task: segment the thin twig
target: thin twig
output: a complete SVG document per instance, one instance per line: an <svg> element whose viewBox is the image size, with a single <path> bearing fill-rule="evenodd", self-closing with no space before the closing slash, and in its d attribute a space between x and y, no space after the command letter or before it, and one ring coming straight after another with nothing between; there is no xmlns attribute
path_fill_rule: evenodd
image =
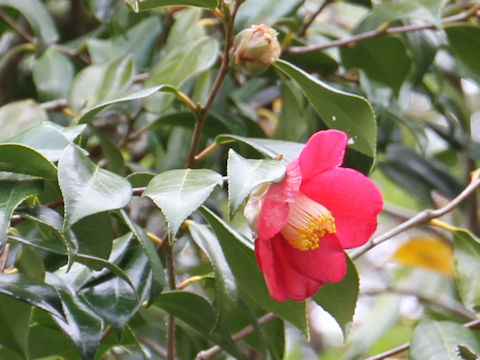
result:
<svg viewBox="0 0 480 360"><path fill-rule="evenodd" d="M390 35L430 29L435 29L438 25L430 23L425 23L419 24L387 28L388 29L377 29L373 30L346 38L333 41L324 44L293 47L284 49L284 53L297 54L303 54L323 50L330 48L337 47L351 46L360 41L377 37L384 35ZM466 20L472 16L480 16L479 10L480 4L476 4L466 11L462 13L443 19L442 24L443 25L454 22Z"/></svg>
<svg viewBox="0 0 480 360"><path fill-rule="evenodd" d="M332 0L324 0L324 1L315 12L311 16L305 23L302 28L299 34L299 37L304 37L308 29L313 23L316 18L325 8Z"/></svg>
<svg viewBox="0 0 480 360"><path fill-rule="evenodd" d="M0 255L0 273L2 273L4 272L7 261L8 260L9 248L10 245L7 243L4 248L1 254Z"/></svg>
<svg viewBox="0 0 480 360"><path fill-rule="evenodd" d="M404 231L420 224L426 223L431 220L442 216L450 212L458 206L474 192L480 185L480 169L477 169L472 173L471 180L468 186L456 197L446 205L444 207L437 209L427 209L421 212L387 232L373 239L362 248L356 251L351 254L352 259L356 259L371 249L396 235L400 234Z"/></svg>
<svg viewBox="0 0 480 360"><path fill-rule="evenodd" d="M199 352L195 358L195 360L207 360L221 353L223 349L217 345L216 345L208 349ZM234 341L238 341L244 338L248 335L252 333L255 329L253 325L249 325L244 328L238 332L233 335L232 338ZM276 316L272 313L268 313L258 319L257 322L260 326L276 318Z"/></svg>
<svg viewBox="0 0 480 360"><path fill-rule="evenodd" d="M167 268L167 272L170 290L176 290L176 278L174 261L173 246L166 241L165 249ZM175 317L169 313L167 325L167 360L175 360Z"/></svg>
<svg viewBox="0 0 480 360"><path fill-rule="evenodd" d="M382 360L403 352L409 349L410 347L410 343L405 343L393 349L391 349L387 351L365 359L366 360ZM480 326L480 320L476 320L463 324L467 328L472 329L476 328Z"/></svg>
<svg viewBox="0 0 480 360"><path fill-rule="evenodd" d="M67 99L63 98L59 98L54 100L42 103L40 105L43 110L48 111L62 110L68 106L68 102Z"/></svg>
<svg viewBox="0 0 480 360"><path fill-rule="evenodd" d="M193 133L187 162L185 168L192 168L196 162L195 157L200 139L202 130L206 120L208 113L228 71L229 65L229 54L233 41L233 31L236 14L240 6L244 0L237 0L234 5L234 7L229 20L229 23L225 31L225 46L221 66L206 102L198 114Z"/></svg>
<svg viewBox="0 0 480 360"><path fill-rule="evenodd" d="M32 44L37 45L37 43L36 39L21 28L1 10L0 11L0 18L9 26L21 37L26 41Z"/></svg>
<svg viewBox="0 0 480 360"><path fill-rule="evenodd" d="M441 299L437 297L435 298L424 295L408 289L403 289L389 286L382 289L374 290L362 291L360 295L364 295L371 296L376 295L384 293L397 293L395 294L414 296L418 298L421 302L428 303L440 307L465 318L469 320L479 320L476 314L466 308L460 303L452 299L448 302Z"/></svg>

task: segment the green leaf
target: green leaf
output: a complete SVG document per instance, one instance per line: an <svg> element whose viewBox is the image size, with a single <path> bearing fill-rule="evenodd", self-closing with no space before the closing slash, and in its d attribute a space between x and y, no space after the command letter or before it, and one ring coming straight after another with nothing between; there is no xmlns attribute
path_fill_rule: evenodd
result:
<svg viewBox="0 0 480 360"><path fill-rule="evenodd" d="M475 311L480 312L480 279L476 275L480 269L480 240L467 230L456 228L451 228L454 238L454 244L455 252L454 256L455 260L455 277L459 294L466 307Z"/></svg>
<svg viewBox="0 0 480 360"><path fill-rule="evenodd" d="M21 274L0 274L0 293L11 296L44 310L61 319L65 318L60 299L55 289L55 288L40 281L31 279Z"/></svg>
<svg viewBox="0 0 480 360"><path fill-rule="evenodd" d="M45 101L60 98L65 98L67 95L73 80L74 74L74 68L72 63L68 57L50 47L42 55L42 56L35 60L33 67L33 79L40 98Z"/></svg>
<svg viewBox="0 0 480 360"><path fill-rule="evenodd" d="M480 353L480 343L472 331L459 324L443 321L422 321L415 329L410 346L409 359L414 360L451 360L458 359L457 352L458 345L466 346L477 354Z"/></svg>
<svg viewBox="0 0 480 360"><path fill-rule="evenodd" d="M238 12L235 24L235 27L238 31L253 24L274 24L283 17L290 15L295 11L302 2L301 0L248 0L243 3Z"/></svg>
<svg viewBox="0 0 480 360"><path fill-rule="evenodd" d="M255 138L250 138L241 136L226 134L216 136L215 141L218 145L227 144L236 141L244 143L251 147L263 155L272 159L281 159L287 161L297 158L303 148L304 144L293 142L278 140Z"/></svg>
<svg viewBox="0 0 480 360"><path fill-rule="evenodd" d="M93 106L89 108L81 115L75 119L75 123L82 123L90 121L94 116L102 110L111 105L117 104L129 101L142 99L150 96L157 92L166 92L174 94L178 93L177 89L171 86L165 85L158 85L160 86L151 87L133 91L119 95L112 99L104 101Z"/></svg>
<svg viewBox="0 0 480 360"><path fill-rule="evenodd" d="M0 343L2 347L6 347L20 355L24 358L28 358L27 353L27 347L29 331L29 327L31 312L31 306L9 296L4 295L0 295Z"/></svg>
<svg viewBox="0 0 480 360"><path fill-rule="evenodd" d="M476 76L480 76L480 62L478 61L480 54L480 26L471 24L453 24L447 26L445 29L450 45L455 56L473 72Z"/></svg>
<svg viewBox="0 0 480 360"><path fill-rule="evenodd" d="M342 281L338 283L326 283L317 294L311 298L333 316L341 328L346 342L346 340L351 327L358 297L359 291L359 276L355 265L351 259L346 254L348 267L346 275Z"/></svg>
<svg viewBox="0 0 480 360"><path fill-rule="evenodd" d="M119 277L108 278L103 281L96 281L93 286L84 287L81 292L82 297L94 311L108 321L117 332L120 333L125 324L133 317L140 308L144 300L148 299L152 277L148 258L139 246L134 251L130 251L119 264L133 284L134 288L127 282L123 279Z"/></svg>
<svg viewBox="0 0 480 360"><path fill-rule="evenodd" d="M233 275L224 256L221 248L215 236L206 225L202 225L192 221L187 221L187 226L192 238L199 248L205 253L213 267L215 279L216 291L217 317L217 322L226 319L231 311L238 311L236 298L237 296L237 289Z"/></svg>
<svg viewBox="0 0 480 360"><path fill-rule="evenodd" d="M41 181L0 181L0 247L2 250L6 241L6 237L9 229L10 219L16 207L25 200L41 192L43 187Z"/></svg>
<svg viewBox="0 0 480 360"><path fill-rule="evenodd" d="M31 100L25 100L10 103L0 107L0 127L2 130L0 133L0 143L26 130L47 120L48 118L46 113L38 104Z"/></svg>
<svg viewBox="0 0 480 360"><path fill-rule="evenodd" d="M228 195L230 220L235 215L239 208L243 205L247 198L257 186L269 183L277 183L283 180L286 170L285 164L277 160L254 160L246 159L237 154L233 149L229 149L227 164L228 182Z"/></svg>
<svg viewBox="0 0 480 360"><path fill-rule="evenodd" d="M113 172L123 176L126 171L124 159L120 148L115 144L105 135L101 131L94 127L91 127L91 131L98 137L107 165L107 169Z"/></svg>
<svg viewBox="0 0 480 360"><path fill-rule="evenodd" d="M344 66L348 69L357 68L364 70L368 77L374 80L387 85L393 89L397 95L410 70L411 64L411 59L407 52L405 44L401 38L393 36L383 36L358 42L354 47L341 47L341 54Z"/></svg>
<svg viewBox="0 0 480 360"><path fill-rule="evenodd" d="M148 237L143 229L131 220L125 212L124 209L120 211L122 217L124 221L137 238L140 244L144 250L149 260L153 275L153 281L151 287L151 291L150 296L148 301L148 305L151 305L153 302L159 295L163 289L165 284L165 277L162 264L160 260L156 249L152 241Z"/></svg>
<svg viewBox="0 0 480 360"><path fill-rule="evenodd" d="M58 161L65 148L72 143L74 139L78 137L82 133L86 126L85 124L64 128L49 121L45 121L24 131L8 139L5 143L11 143L20 144L31 147L40 153L46 158L52 162Z"/></svg>
<svg viewBox="0 0 480 360"><path fill-rule="evenodd" d="M52 18L49 13L44 4L39 0L20 1L14 0L0 0L0 6L12 7L20 12L27 20L31 26L35 34L45 45L57 41L59 37Z"/></svg>
<svg viewBox="0 0 480 360"><path fill-rule="evenodd" d="M333 88L317 79L300 69L284 61L280 60L273 64L279 70L285 74L299 85L305 95L323 121L329 128L333 128L341 130L347 133L352 143L351 148L371 158L372 163L375 157L377 132L375 115L371 106L367 100L359 96L347 93Z"/></svg>
<svg viewBox="0 0 480 360"><path fill-rule="evenodd" d="M185 219L200 206L204 203L216 186L222 186L223 180L221 175L211 170L203 169L177 169L164 172L156 176L150 181L142 195L148 197L161 209L168 221L169 235L169 240L172 244L177 232Z"/></svg>
<svg viewBox="0 0 480 360"><path fill-rule="evenodd" d="M218 5L218 0L142 0L125 0L126 4L135 12L146 11L161 7L170 6L191 6L212 9L216 8Z"/></svg>
<svg viewBox="0 0 480 360"><path fill-rule="evenodd" d="M117 97L125 92L132 82L133 72L133 62L131 57L127 55L103 64L91 65L82 70L75 78L71 87L68 99L68 103L75 111L84 113L94 106L107 100Z"/></svg>
<svg viewBox="0 0 480 360"><path fill-rule="evenodd" d="M266 286L265 281L256 261L253 251L253 244L243 237L216 215L207 208L203 207L199 211L212 228L215 233L230 267L237 281L238 287L248 300L262 308L273 313L280 318L288 321L301 330L308 337L308 325L305 310L305 303L296 302L289 300L282 302L278 302L271 297Z"/></svg>
<svg viewBox="0 0 480 360"><path fill-rule="evenodd" d="M84 217L94 214L110 210L119 209L125 207L130 200L132 188L129 182L123 178L115 174L101 168L89 160L76 146L71 145L66 148L59 161L59 183L64 196L65 206L65 216L64 229L68 228Z"/></svg>
<svg viewBox="0 0 480 360"><path fill-rule="evenodd" d="M54 317L52 318L62 330L74 343L82 359L89 360L95 356L96 350L100 343L103 333L103 322L94 312L85 305L69 284L64 281L60 278L52 274L47 274L46 281L57 290L61 298L66 317L65 319Z"/></svg>
<svg viewBox="0 0 480 360"><path fill-rule="evenodd" d="M50 179L55 179L57 176L57 170L54 164L51 162L39 152L32 148L21 144L0 144L0 171L5 171L9 172L25 174Z"/></svg>

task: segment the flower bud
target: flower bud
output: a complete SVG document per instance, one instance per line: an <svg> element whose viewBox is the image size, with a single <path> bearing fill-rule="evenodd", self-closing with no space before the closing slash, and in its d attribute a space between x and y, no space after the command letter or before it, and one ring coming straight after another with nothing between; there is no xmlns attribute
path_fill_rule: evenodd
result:
<svg viewBox="0 0 480 360"><path fill-rule="evenodd" d="M248 75L256 75L263 72L274 62L279 58L281 52L281 48L277 38L277 32L272 28L266 25L253 25L249 28L243 30L235 37L232 50L235 66L242 72Z"/></svg>

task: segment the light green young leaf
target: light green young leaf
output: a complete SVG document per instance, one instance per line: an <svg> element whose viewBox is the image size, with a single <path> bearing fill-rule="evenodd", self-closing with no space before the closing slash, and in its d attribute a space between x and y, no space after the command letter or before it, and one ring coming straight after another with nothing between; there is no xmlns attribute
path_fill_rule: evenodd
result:
<svg viewBox="0 0 480 360"><path fill-rule="evenodd" d="M186 218L204 203L216 186L222 186L223 180L221 175L211 170L205 169L177 169L164 172L154 177L149 183L142 195L148 197L161 209L168 221L169 233L169 240L172 244L178 230Z"/></svg>
<svg viewBox="0 0 480 360"><path fill-rule="evenodd" d="M227 164L228 184L228 195L230 219L234 218L233 217L249 196L256 187L263 184L280 182L285 177L286 168L283 162L276 160L254 160L246 159L237 154L233 149L229 149Z"/></svg>
<svg viewBox="0 0 480 360"><path fill-rule="evenodd" d="M0 107L0 127L2 130L0 133L0 143L18 134L47 120L48 118L46 113L38 104L31 100L25 100L10 103Z"/></svg>
<svg viewBox="0 0 480 360"><path fill-rule="evenodd" d="M480 343L472 330L468 329L461 325L456 323L444 321L422 321L415 329L410 346L409 359L414 360L449 360L458 359L457 352L458 345L466 346L471 350L478 354L480 353Z"/></svg>
<svg viewBox="0 0 480 360"><path fill-rule="evenodd" d="M65 150L59 161L59 173L58 177L60 186L64 197L65 205L64 231L81 219L90 215L110 210L119 209L125 207L130 200L132 188L129 182L120 176L103 169L93 163L75 145L69 145Z"/></svg>
<svg viewBox="0 0 480 360"><path fill-rule="evenodd" d="M0 247L2 250L6 240L9 227L10 219L16 207L26 199L41 192L42 188L42 181L36 180L38 181L0 181Z"/></svg>
<svg viewBox="0 0 480 360"><path fill-rule="evenodd" d="M262 274L255 259L253 248L253 244L239 234L231 227L206 207L200 209L201 214L209 224L216 235L232 272L236 278L239 289L244 294L247 299L261 308L272 312L281 319L288 321L298 328L308 337L308 323L306 318L305 303L288 300L284 302L279 302L273 299L269 293Z"/></svg>
<svg viewBox="0 0 480 360"><path fill-rule="evenodd" d="M317 294L312 297L315 302L321 306L335 318L342 330L345 341L347 339L352 323L359 292L359 276L355 265L351 259L347 255L347 273L344 279L338 283L328 283L323 286Z"/></svg>
<svg viewBox="0 0 480 360"><path fill-rule="evenodd" d="M137 0L125 0L126 4L135 12L146 11L161 7L170 6L191 6L212 9L216 8L218 5L218 0L143 0L145 1Z"/></svg>
<svg viewBox="0 0 480 360"><path fill-rule="evenodd" d="M299 85L307 99L312 105L322 120L329 128L333 128L341 130L347 133L352 142L351 148L367 156L373 160L375 158L376 150L377 127L375 115L369 102L365 99L357 95L351 94L335 89L328 85L313 77L309 74L287 62L280 60L273 64L279 70L285 74Z"/></svg>
<svg viewBox="0 0 480 360"><path fill-rule="evenodd" d="M37 38L40 38L43 44L48 44L57 41L59 37L53 20L45 6L40 0L30 0L26 1L10 0L0 0L0 6L12 7L20 12L27 20L31 26Z"/></svg>

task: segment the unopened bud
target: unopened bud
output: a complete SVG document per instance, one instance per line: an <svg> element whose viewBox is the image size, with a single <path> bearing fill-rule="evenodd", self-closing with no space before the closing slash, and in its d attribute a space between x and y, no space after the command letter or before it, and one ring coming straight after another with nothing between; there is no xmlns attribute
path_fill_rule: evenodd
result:
<svg viewBox="0 0 480 360"><path fill-rule="evenodd" d="M242 72L248 75L256 75L263 72L274 62L279 58L281 52L281 48L277 38L277 33L271 26L263 25L253 25L249 28L243 30L235 37L232 50L235 66Z"/></svg>

